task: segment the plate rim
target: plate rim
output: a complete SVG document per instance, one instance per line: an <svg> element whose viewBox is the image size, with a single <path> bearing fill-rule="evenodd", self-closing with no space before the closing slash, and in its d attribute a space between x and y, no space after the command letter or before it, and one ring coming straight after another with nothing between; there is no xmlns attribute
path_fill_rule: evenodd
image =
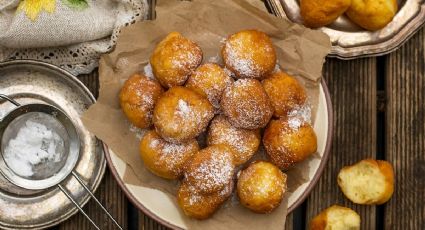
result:
<svg viewBox="0 0 425 230"><path fill-rule="evenodd" d="M16 65L17 66L24 64L25 65L29 65L27 64L38 66L45 67L61 73L70 79L80 87L87 95L90 99L93 104L97 101L94 96L86 86L75 76L69 72L63 69L58 66L45 62L36 60L28 59L21 59L19 60L12 60L8 61L0 62L0 69L3 68ZM44 229L55 226L69 219L78 213L79 209L74 206L71 210L65 213L54 220L51 220L42 225L39 224L35 225L27 225L22 229ZM104 174L105 176L107 162L105 158L101 163L99 175L99 178L96 183L92 184L93 188L92 192L95 193L99 187L103 180ZM85 198L81 201L80 206L83 207L92 199L88 193ZM0 227L4 229L15 229L20 226L9 226L1 225ZM107 149L101 140L97 139L100 141L104 155Z"/></svg>
<svg viewBox="0 0 425 230"><path fill-rule="evenodd" d="M327 127L328 131L324 152L322 159L316 173L313 177L310 184L306 187L305 191L288 209L287 216L304 201L310 194L322 175L329 158L333 137L333 109L329 90L325 80L322 76L321 85L325 96L325 100L327 105L328 121ZM103 143L105 151L105 155L107 163L111 173L122 190L131 203L137 207L141 211L148 216L161 224L172 229L185 230L175 225L166 220L161 218L147 208L140 202L137 199L129 190L119 175L119 174L112 161L109 149L105 143Z"/></svg>

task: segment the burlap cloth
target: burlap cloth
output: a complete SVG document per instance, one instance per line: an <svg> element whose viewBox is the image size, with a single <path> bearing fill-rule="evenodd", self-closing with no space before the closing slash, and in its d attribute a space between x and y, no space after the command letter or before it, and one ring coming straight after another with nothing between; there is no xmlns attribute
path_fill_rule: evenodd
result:
<svg viewBox="0 0 425 230"><path fill-rule="evenodd" d="M146 0L21 0L0 0L0 61L19 59L33 59L48 62L61 67L76 75L91 72L98 64L100 54L110 51L114 46L121 28L132 23L145 19L149 8Z"/></svg>

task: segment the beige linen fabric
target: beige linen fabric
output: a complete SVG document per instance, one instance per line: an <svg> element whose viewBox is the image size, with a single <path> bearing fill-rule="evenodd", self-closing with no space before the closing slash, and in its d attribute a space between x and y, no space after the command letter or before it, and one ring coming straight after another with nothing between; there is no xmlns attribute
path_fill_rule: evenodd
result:
<svg viewBox="0 0 425 230"><path fill-rule="evenodd" d="M100 54L110 51L113 47L121 28L147 17L148 7L147 0L21 0L0 0L0 61L19 59L35 59L51 63L66 69L74 74L89 73L97 66Z"/></svg>

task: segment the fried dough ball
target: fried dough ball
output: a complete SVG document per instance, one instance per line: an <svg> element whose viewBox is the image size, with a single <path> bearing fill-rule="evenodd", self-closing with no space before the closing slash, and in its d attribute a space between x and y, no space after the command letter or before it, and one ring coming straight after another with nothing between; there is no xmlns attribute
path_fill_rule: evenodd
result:
<svg viewBox="0 0 425 230"><path fill-rule="evenodd" d="M162 95L158 100L154 109L153 120L154 125L159 135L169 142L180 143L188 141L194 138L204 131L208 125L209 121L213 118L214 114L213 108L209 101L204 97L193 91L185 87L179 86L171 88Z"/></svg>
<svg viewBox="0 0 425 230"><path fill-rule="evenodd" d="M301 15L303 19L304 25L312 28L316 28L324 26L332 23L333 22L346 11L351 4L351 0L301 0L300 5L300 9Z"/></svg>
<svg viewBox="0 0 425 230"><path fill-rule="evenodd" d="M226 145L212 145L196 153L186 167L185 176L185 180L198 191L203 194L213 193L221 190L232 180L235 168L234 161L234 152Z"/></svg>
<svg viewBox="0 0 425 230"><path fill-rule="evenodd" d="M398 9L397 0L353 0L351 5L346 12L347 16L355 23L364 28L373 31L378 30L384 28L387 24L391 22L393 18L396 14Z"/></svg>
<svg viewBox="0 0 425 230"><path fill-rule="evenodd" d="M347 166L341 169L338 175L338 184L346 197L353 202L357 204L367 204L371 205L376 204L382 204L388 201L391 197L394 191L394 173L392 165L388 161L369 159L365 159L351 166Z"/></svg>
<svg viewBox="0 0 425 230"><path fill-rule="evenodd" d="M223 94L221 104L223 112L229 120L232 125L239 128L252 129L256 129L265 127L273 114L273 108L271 102L260 82L254 79L239 79L231 86L226 89Z"/></svg>
<svg viewBox="0 0 425 230"><path fill-rule="evenodd" d="M225 89L233 83L233 79L219 66L213 63L207 63L199 66L189 78L185 86L204 96L206 96L215 109L219 111L221 97Z"/></svg>
<svg viewBox="0 0 425 230"><path fill-rule="evenodd" d="M219 115L214 118L211 123L209 129L207 137L207 145L223 144L227 145L233 150L234 154L234 161L237 166L243 164L249 160L257 151L259 147L261 140L260 129L252 130L244 129L233 127L227 119L223 115Z"/></svg>
<svg viewBox="0 0 425 230"><path fill-rule="evenodd" d="M140 154L146 167L153 173L163 178L170 179L178 179L183 175L184 167L186 163L199 149L198 142L194 139L188 142L182 144L178 144L172 143L166 141L157 134L155 130L150 130L145 134L140 143Z"/></svg>
<svg viewBox="0 0 425 230"><path fill-rule="evenodd" d="M289 120L285 119L271 120L264 133L263 142L267 154L270 158L272 163L273 163L285 171L295 164L302 161L317 151L317 137L311 125L297 118L292 118Z"/></svg>
<svg viewBox="0 0 425 230"><path fill-rule="evenodd" d="M155 76L164 87L168 88L179 85L183 85L193 70L201 64L203 56L201 48L194 42L184 37L179 32L172 32L156 46L150 59L152 70Z"/></svg>
<svg viewBox="0 0 425 230"><path fill-rule="evenodd" d="M274 117L283 117L295 109L302 107L306 103L307 97L306 93L304 89L298 81L294 78L283 72L280 71L273 74L269 77L261 82L274 108Z"/></svg>
<svg viewBox="0 0 425 230"><path fill-rule="evenodd" d="M182 209L185 214L186 215L192 218L199 219L206 219L213 215L227 199L231 196L234 185L234 181L230 181L223 189L217 192L209 194L202 194L198 192L195 188L188 183L184 182L180 185L177 195L177 200L179 205Z"/></svg>
<svg viewBox="0 0 425 230"><path fill-rule="evenodd" d="M163 92L163 90L161 86L158 82L143 75L135 74L128 78L125 82L119 94L119 99L122 110L130 122L137 127L144 129L145 128L149 128L152 124L152 117L154 106L159 97Z"/></svg>
<svg viewBox="0 0 425 230"><path fill-rule="evenodd" d="M341 230L360 230L360 216L353 210L349 208L336 205L334 205L324 210L312 219L309 225L309 230L326 230L330 229Z"/></svg>
<svg viewBox="0 0 425 230"><path fill-rule="evenodd" d="M259 213L269 213L279 206L286 191L287 174L282 173L279 168L269 162L261 161L257 161L250 164L246 169L242 170L238 176L237 187L237 191L241 204L253 211Z"/></svg>
<svg viewBox="0 0 425 230"><path fill-rule="evenodd" d="M276 53L271 40L265 33L255 30L244 30L230 36L226 41L222 49L222 55L225 66L234 73L239 78L254 78L258 79L269 74L274 70L276 63Z"/></svg>

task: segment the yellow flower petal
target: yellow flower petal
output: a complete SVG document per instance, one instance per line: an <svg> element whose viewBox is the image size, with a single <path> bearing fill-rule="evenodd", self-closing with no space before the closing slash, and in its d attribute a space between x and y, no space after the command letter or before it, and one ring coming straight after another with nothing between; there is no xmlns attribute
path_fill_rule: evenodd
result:
<svg viewBox="0 0 425 230"><path fill-rule="evenodd" d="M34 21L36 20L38 16L43 10L49 13L53 13L55 11L56 5L56 0L22 0L19 5L17 11L24 11L27 17Z"/></svg>

